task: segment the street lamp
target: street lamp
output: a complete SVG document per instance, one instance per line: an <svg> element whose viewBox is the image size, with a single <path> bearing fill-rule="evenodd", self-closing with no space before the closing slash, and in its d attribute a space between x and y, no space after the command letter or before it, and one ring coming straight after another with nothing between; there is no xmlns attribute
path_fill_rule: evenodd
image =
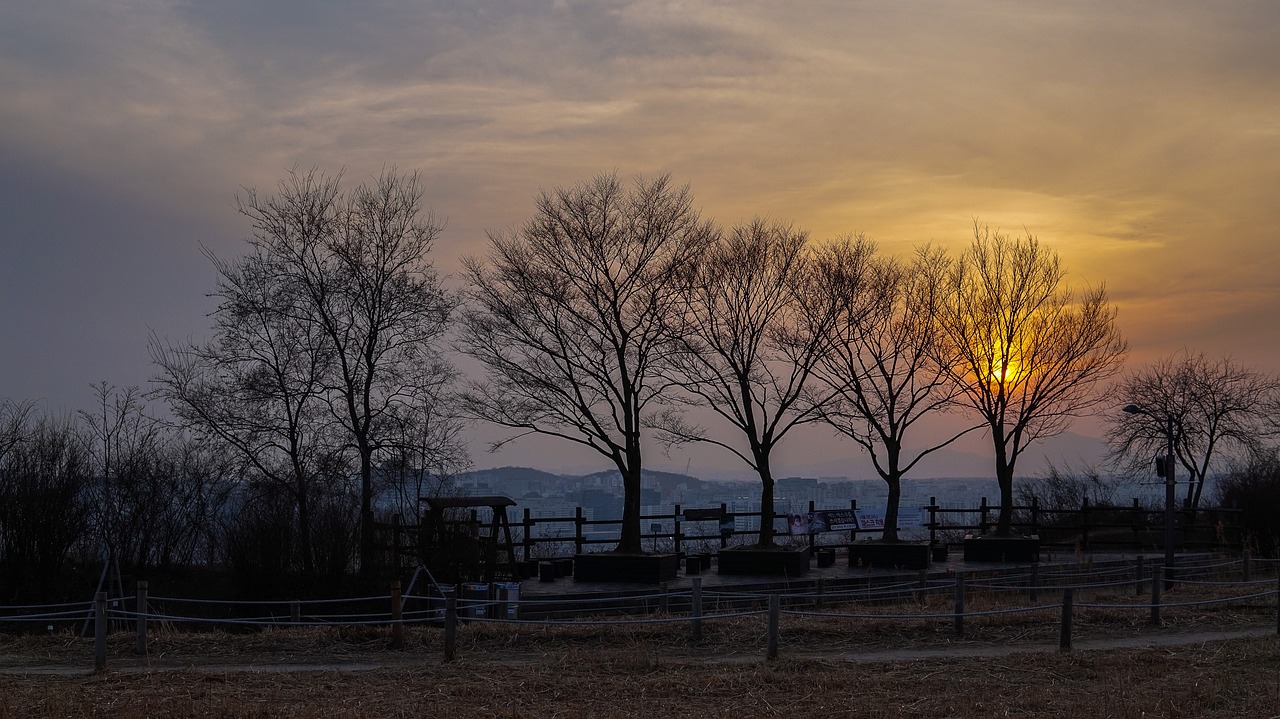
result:
<svg viewBox="0 0 1280 719"><path fill-rule="evenodd" d="M1172 415L1165 415L1166 425L1165 430L1167 445L1163 465L1163 474L1165 481L1165 514L1164 541L1165 553L1164 568L1166 588L1172 586L1174 555L1175 491L1174 427ZM1158 416L1137 405L1131 404L1122 408L1125 413L1143 415L1158 421Z"/></svg>

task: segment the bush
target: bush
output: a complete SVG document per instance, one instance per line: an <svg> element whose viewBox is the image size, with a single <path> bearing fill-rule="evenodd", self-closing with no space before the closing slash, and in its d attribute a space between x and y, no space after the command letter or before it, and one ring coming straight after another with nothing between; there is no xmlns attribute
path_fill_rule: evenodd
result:
<svg viewBox="0 0 1280 719"><path fill-rule="evenodd" d="M1217 503L1223 507L1238 508L1240 512L1239 523L1244 534L1245 546L1264 556L1280 556L1280 517L1276 514L1280 505L1280 455L1273 449L1270 453L1262 454L1233 468L1217 481Z"/></svg>

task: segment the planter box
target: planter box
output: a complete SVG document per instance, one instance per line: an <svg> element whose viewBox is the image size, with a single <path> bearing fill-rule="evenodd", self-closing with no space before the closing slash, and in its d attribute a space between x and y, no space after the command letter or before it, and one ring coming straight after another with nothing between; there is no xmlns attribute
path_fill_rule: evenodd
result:
<svg viewBox="0 0 1280 719"><path fill-rule="evenodd" d="M702 569L702 560L700 556L694 555L690 555L685 560L685 571L686 575L697 575L701 573Z"/></svg>
<svg viewBox="0 0 1280 719"><path fill-rule="evenodd" d="M1022 562L1033 563L1039 561L1040 537L1031 537L987 537L965 538L964 543L964 562Z"/></svg>
<svg viewBox="0 0 1280 719"><path fill-rule="evenodd" d="M906 542L855 542L849 546L849 567L866 567L913 569L927 569L930 561L930 548L928 543Z"/></svg>
<svg viewBox="0 0 1280 719"><path fill-rule="evenodd" d="M724 575L745 575L799 577L809 570L810 548L805 546L797 548L766 548L744 547L722 549L718 556L718 573Z"/></svg>
<svg viewBox="0 0 1280 719"><path fill-rule="evenodd" d="M679 569L679 560L677 554L624 554L609 552L581 554L575 555L573 566L573 578L578 582L634 583L655 584L672 580L676 577Z"/></svg>

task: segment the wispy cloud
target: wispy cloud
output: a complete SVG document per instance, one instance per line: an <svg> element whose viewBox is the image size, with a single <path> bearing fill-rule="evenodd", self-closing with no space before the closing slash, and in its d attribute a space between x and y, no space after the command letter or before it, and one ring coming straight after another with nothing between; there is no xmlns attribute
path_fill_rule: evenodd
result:
<svg viewBox="0 0 1280 719"><path fill-rule="evenodd" d="M1139 356L1186 345L1213 352L1235 341L1255 358L1280 351L1280 340L1255 325L1279 308L1272 275L1278 263L1276 187L1280 186L1280 5L1270 2L1030 3L1022 1L926 2L635 0L293 2L132 0L110 4L71 0L58 3L10 3L0 10L0 149L14 181L40 176L22 200L0 199L0 209L24 230L14 240L31 246L51 231L40 213L89 213L120 248L185 246L189 264L148 266L147 251L119 268L125 283L162 292L157 275L205 276L193 237L234 253L244 232L228 201L239 185L272 186L286 167L314 165L362 178L388 164L421 168L430 186L429 202L451 223L439 249L442 266L480 248L486 231L521 221L537 187L574 182L600 171L674 172L709 214L728 224L762 214L806 226L819 238L853 230L867 231L892 252L926 241L963 245L974 218L1020 233L1024 227L1061 251L1076 279L1108 283ZM33 275L81 286L80 271L31 252L4 270L4 301L35 320L41 308L21 306ZM102 241L78 230L57 240L72 257ZM162 231L138 226L139 216L161 209L170 221ZM82 198L48 191L70 177ZM115 312L124 323L141 310L134 298ZM159 328L177 334L203 331L197 326ZM194 307L205 288L187 287Z"/></svg>

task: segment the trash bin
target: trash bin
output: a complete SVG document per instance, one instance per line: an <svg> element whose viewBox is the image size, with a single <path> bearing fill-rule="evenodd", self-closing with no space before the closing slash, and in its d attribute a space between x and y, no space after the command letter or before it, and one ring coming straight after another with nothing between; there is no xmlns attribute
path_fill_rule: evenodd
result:
<svg viewBox="0 0 1280 719"><path fill-rule="evenodd" d="M496 585L498 603L496 607L495 618L500 619L519 619L520 586L519 582L504 582Z"/></svg>
<svg viewBox="0 0 1280 719"><path fill-rule="evenodd" d="M462 585L462 591L461 598L465 603L460 609L461 616L469 618L483 618L488 616L489 585L484 583L467 583Z"/></svg>
<svg viewBox="0 0 1280 719"><path fill-rule="evenodd" d="M439 587L439 595L433 594L427 597L427 606L429 610L436 614L436 619L443 619L446 608L448 599L454 595L454 587Z"/></svg>

